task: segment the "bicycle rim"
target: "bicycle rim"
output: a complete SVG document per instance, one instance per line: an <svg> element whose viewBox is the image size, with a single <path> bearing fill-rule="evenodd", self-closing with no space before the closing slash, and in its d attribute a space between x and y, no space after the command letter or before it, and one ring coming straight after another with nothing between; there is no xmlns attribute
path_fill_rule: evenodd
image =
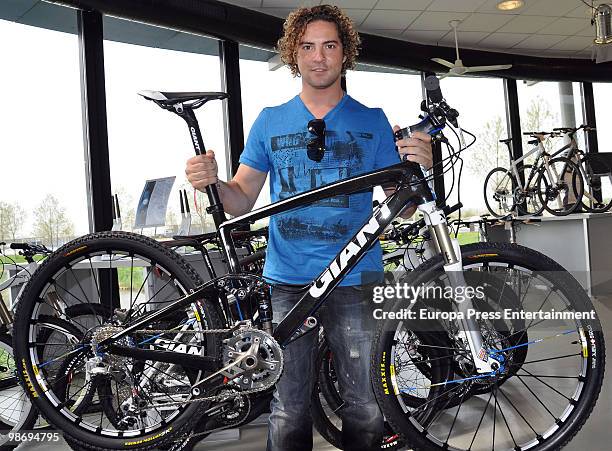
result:
<svg viewBox="0 0 612 451"><path fill-rule="evenodd" d="M51 423L65 432L69 441L86 447L114 449L155 447L166 441L174 433L193 426L202 407L201 403L188 403L194 398L190 387L204 375L202 371L173 364L139 360L96 351L96 343L138 320L151 311L162 308L195 288L200 281L194 271L173 252L142 236L116 232L90 235L67 245L46 261L26 293L16 315L16 325L21 324L27 332L25 339L16 341L38 407ZM220 326L220 321L211 307L199 302L171 312L151 325L151 329L166 331L151 333L142 331L121 340L120 346L207 355L216 353L216 339L207 337L197 331ZM85 308L93 302L102 302L120 307L112 321L99 315L96 308L86 322L82 318L66 319L82 333L82 338L59 356L50 359L35 350L34 337L38 337L42 314L62 315L56 306L48 303L52 291L65 305L78 304Z"/></svg>
<svg viewBox="0 0 612 451"><path fill-rule="evenodd" d="M577 165L567 158L563 157L557 157L549 161L547 167L543 167L538 178L538 194L542 203L547 211L553 215L558 216L564 216L573 212L580 206L584 190L584 183L580 170Z"/></svg>
<svg viewBox="0 0 612 451"><path fill-rule="evenodd" d="M584 192L581 204L582 208L588 212L607 212L612 206L612 169L600 156L592 154L587 154L580 160L580 166L582 170L582 180L584 180Z"/></svg>
<svg viewBox="0 0 612 451"><path fill-rule="evenodd" d="M396 368L385 375L391 393L385 394L381 376L374 373L376 393L384 413L395 429L416 449L491 450L552 450L563 446L575 435L591 412L601 387L604 367L604 346L600 322L596 319L525 319L522 328L519 323L509 324L507 330L501 332L494 322L488 324L489 332L482 331L485 342L504 356L507 367L496 374L478 375L467 365L461 365L464 374L455 374L449 380L438 379L435 398L430 395L424 406L409 410L402 405L401 394L420 387L398 377ZM553 312L589 311L593 308L589 299L573 278L554 262L540 254L523 247L499 244L478 244L465 247L462 253L466 271L491 274L503 281L503 290L513 290L520 302L519 312ZM460 341L447 344L445 354L456 368L468 353ZM416 283L439 283L446 275L438 271L415 279ZM509 339L528 333L529 340L522 345L508 346ZM527 354L517 359L516 351L527 347Z"/></svg>
<svg viewBox="0 0 612 451"><path fill-rule="evenodd" d="M27 394L19 384L16 374L16 367L14 359L11 337L7 334L3 334L0 338L0 366L3 370L0 374L0 428L4 431L18 431L24 427L28 427L32 416L35 410L28 398Z"/></svg>
<svg viewBox="0 0 612 451"><path fill-rule="evenodd" d="M492 170L485 179L484 188L484 196L486 207L493 216L498 217L502 217L511 212L514 205L514 196L513 192L516 185L514 178L507 169L499 167Z"/></svg>

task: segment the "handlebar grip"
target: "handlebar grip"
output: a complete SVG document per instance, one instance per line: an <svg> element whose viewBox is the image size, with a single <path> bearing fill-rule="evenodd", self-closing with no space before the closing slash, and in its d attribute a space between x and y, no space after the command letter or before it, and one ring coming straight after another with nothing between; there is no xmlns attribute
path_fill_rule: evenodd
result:
<svg viewBox="0 0 612 451"><path fill-rule="evenodd" d="M12 249L17 250L26 250L30 248L30 245L26 243L11 243L9 247Z"/></svg>
<svg viewBox="0 0 612 451"><path fill-rule="evenodd" d="M399 130L394 133L394 137L396 141L401 139L410 138L414 132L419 131L430 135L434 135L444 128L443 126L439 126L434 124L431 120L429 116L425 116L421 122Z"/></svg>

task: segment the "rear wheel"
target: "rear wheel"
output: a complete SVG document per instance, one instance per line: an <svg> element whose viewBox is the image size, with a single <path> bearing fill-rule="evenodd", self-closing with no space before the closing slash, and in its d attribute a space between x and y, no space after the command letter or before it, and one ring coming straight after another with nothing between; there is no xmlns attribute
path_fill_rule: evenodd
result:
<svg viewBox="0 0 612 451"><path fill-rule="evenodd" d="M518 186L514 177L507 169L499 167L490 171L485 179L484 186L484 196L486 207L493 216L498 217L503 217L511 213L514 206L514 189Z"/></svg>
<svg viewBox="0 0 612 451"><path fill-rule="evenodd" d="M575 211L581 204L584 191L584 182L581 175L580 170L576 164L567 158L563 157L558 157L550 160L541 169L537 184L538 188L538 195L545 209L550 213L556 216L565 216Z"/></svg>
<svg viewBox="0 0 612 451"><path fill-rule="evenodd" d="M319 344L314 368L316 379L311 399L311 411L314 427L324 439L337 448L343 449L342 440L342 421L338 413L345 403L340 395L333 363L333 355L324 337ZM380 450L392 450L401 449L403 445L398 435L393 432L389 425L385 421L385 431ZM414 402L421 403L422 399L416 398Z"/></svg>
<svg viewBox="0 0 612 451"><path fill-rule="evenodd" d="M15 316L15 329L26 332L14 338L19 373L31 388L36 406L51 424L63 431L68 442L86 449L153 449L166 442L175 434L192 429L205 406L195 398L191 391L192 385L203 378L208 372L173 364L163 364L116 355L108 348L95 352L100 341L146 316L149 312L159 309L184 296L202 283L195 271L174 252L143 236L122 232L105 232L86 236L65 245L43 263L25 290ZM213 304L202 299L186 307L173 310L149 326L157 332L153 335L141 330L124 338L118 345L135 349L180 352L216 358L219 345L217 335L199 332L210 328L219 329L223 325ZM32 337L38 336L44 315L63 315L49 300L51 291L65 303L90 305L93 301L122 308L113 321L92 315L92 327L84 327L82 321L68 319L78 330L87 329L86 335L66 351L51 360L37 352Z"/></svg>
<svg viewBox="0 0 612 451"><path fill-rule="evenodd" d="M541 201L538 191L538 173L532 173L534 167L530 164L525 164L518 170L522 175L523 180L526 187L524 191L518 187L515 190L515 200L519 213L523 215L540 215L545 207Z"/></svg>

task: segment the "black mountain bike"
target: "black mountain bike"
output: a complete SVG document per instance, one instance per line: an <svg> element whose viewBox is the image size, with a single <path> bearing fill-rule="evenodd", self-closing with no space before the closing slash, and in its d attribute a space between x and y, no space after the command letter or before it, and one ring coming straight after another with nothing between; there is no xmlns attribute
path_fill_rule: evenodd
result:
<svg viewBox="0 0 612 451"><path fill-rule="evenodd" d="M409 299L390 299L373 313L381 320L372 352L371 379L381 408L392 429L415 449L556 449L568 442L586 421L600 392L604 366L604 342L598 318L586 293L564 269L543 255L518 245L479 243L461 248L452 237L419 165L404 162L324 186L227 221L215 185L206 189L230 273L203 284L197 275L176 253L143 236L119 232L104 232L85 236L62 247L44 263L29 284L16 313L14 346L19 374L38 408L72 445L92 449L153 449L171 441L173 436L190 432L201 418L231 406L225 419L229 423L248 416L252 399L271 390L283 371L283 347L316 328L315 311L406 205L413 202L423 214L440 254L407 275L409 285L425 289ZM242 272L230 232L237 227L332 196L367 190L380 184L398 186L329 265L304 291L301 299L277 327L273 329L269 285L261 276ZM41 318L54 312L45 303L47 291L76 298L85 305L92 298L117 307L112 319L99 327L92 327L72 349L47 362L35 349ZM205 149L193 110L210 100L226 98L224 93L147 93L145 97L186 119L196 153ZM402 137L420 128L444 140L441 130L448 122L455 126L458 113L445 103L435 78L428 80L428 115L421 123L397 133ZM258 321L229 323L226 312L235 301L252 298L258 310ZM433 320L415 321L401 313L410 308L438 314ZM500 306L518 314L518 319L497 319L494 314ZM576 316L528 319L543 310ZM92 413L87 407L86 399L97 399L105 407ZM481 288L482 297L468 294L470 288ZM117 289L120 277L126 290Z"/></svg>

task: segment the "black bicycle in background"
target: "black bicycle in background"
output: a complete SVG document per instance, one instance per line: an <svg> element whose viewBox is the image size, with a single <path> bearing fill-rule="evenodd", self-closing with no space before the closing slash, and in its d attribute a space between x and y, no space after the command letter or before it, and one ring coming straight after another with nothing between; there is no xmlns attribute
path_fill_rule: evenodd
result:
<svg viewBox="0 0 612 451"><path fill-rule="evenodd" d="M393 430L413 448L442 450L557 449L571 440L589 416L601 389L605 357L604 342L599 321L588 296L571 275L546 256L515 244L479 243L462 247L453 239L420 167L407 161L392 166L329 184L227 221L215 185L206 188L212 214L230 273L203 284L196 272L176 253L143 236L120 232L104 232L84 236L62 247L42 265L26 289L16 313L14 345L18 373L39 411L60 430L72 446L89 449L155 449L173 441L173 437L188 434L203 417L216 415L223 408L227 425L248 417L254 399L272 390L283 369L283 347L317 328L316 310L409 202L418 206L440 253L406 275L405 285L421 289L412 297L381 297L380 286L373 291L374 313L379 322L371 359L371 378L382 412ZM396 190L374 212L325 270L301 291L302 298L277 327L273 327L269 280L241 270L231 232L240 226L329 197L366 190L378 185L396 185ZM93 300L117 306L111 319L88 330L70 349L49 361L36 350L42 318L56 313L46 301L48 292L88 305ZM226 98L224 93L174 93L146 92L145 97L186 120L196 153L202 153L204 146L194 110L210 100ZM416 126L402 130L403 137L418 128L445 140L442 130L447 122L455 126L458 113L446 104L434 77L426 82L428 92L427 117ZM227 311L235 302L246 299L257 305L257 321L231 321ZM408 311L423 312L430 320L412 320ZM87 400L98 400L103 408L90 411ZM518 316L496 317L502 308ZM537 317L542 313L563 313L550 319Z"/></svg>

